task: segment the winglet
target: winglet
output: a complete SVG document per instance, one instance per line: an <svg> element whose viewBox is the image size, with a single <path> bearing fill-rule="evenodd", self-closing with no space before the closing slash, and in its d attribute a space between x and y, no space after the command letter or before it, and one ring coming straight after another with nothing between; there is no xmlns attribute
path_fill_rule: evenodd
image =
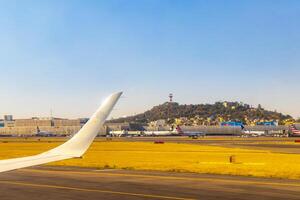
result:
<svg viewBox="0 0 300 200"><path fill-rule="evenodd" d="M81 129L77 134L65 143L53 149L43 153L37 155L19 158L15 158L6 160L0 160L0 172L8 171L31 166L39 165L51 162L63 160L76 157L80 157L84 154L91 144L98 133L100 128L103 124L115 105L118 100L122 94L122 91L117 93L113 94L106 99L99 108L85 125Z"/></svg>
<svg viewBox="0 0 300 200"><path fill-rule="evenodd" d="M66 155L66 154L73 157L80 157L84 154L91 144L98 133L101 127L117 102L122 94L122 92L118 92L111 95L105 99L99 108L92 116L88 122L84 125L78 133L73 136L70 140L63 144L47 152L45 152L45 154L52 153L50 154L62 155Z"/></svg>

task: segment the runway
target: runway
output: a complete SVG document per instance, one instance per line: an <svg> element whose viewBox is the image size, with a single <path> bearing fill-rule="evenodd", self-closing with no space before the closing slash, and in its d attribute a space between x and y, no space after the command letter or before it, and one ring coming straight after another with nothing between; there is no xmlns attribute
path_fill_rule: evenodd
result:
<svg viewBox="0 0 300 200"><path fill-rule="evenodd" d="M0 174L0 199L3 200L64 200L68 199L77 200L89 199L116 200L122 199L126 200L145 199L168 199L181 200L204 199L208 200L217 199L265 199L300 199L300 180L291 180L269 179L233 176L211 175L187 173L163 172L120 170L102 170L73 168L51 167L37 167L32 168L3 173Z"/></svg>

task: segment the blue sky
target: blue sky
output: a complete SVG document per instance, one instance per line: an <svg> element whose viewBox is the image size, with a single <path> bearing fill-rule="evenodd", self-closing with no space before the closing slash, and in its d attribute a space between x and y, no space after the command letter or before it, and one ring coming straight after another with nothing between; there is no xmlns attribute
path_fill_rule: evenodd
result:
<svg viewBox="0 0 300 200"><path fill-rule="evenodd" d="M98 1L54 0L48 1L26 0L22 1L0 0L0 68L1 72L0 97L0 115L11 114L18 118L34 116L49 116L51 108L55 116L75 118L89 116L99 104L100 100L109 93L121 90L126 93L114 112L114 117L138 113L166 101L169 93L173 92L175 101L188 104L201 103L211 103L222 100L240 101L254 105L261 104L266 108L300 117L300 94L299 90L300 54L300 1L274 1L250 0L246 1L226 0L222 1L162 0L107 0Z"/></svg>

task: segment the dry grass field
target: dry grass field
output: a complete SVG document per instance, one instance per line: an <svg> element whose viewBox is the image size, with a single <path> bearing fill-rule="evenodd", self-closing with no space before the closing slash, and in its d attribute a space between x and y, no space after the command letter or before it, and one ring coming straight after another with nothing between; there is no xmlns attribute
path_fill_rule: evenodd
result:
<svg viewBox="0 0 300 200"><path fill-rule="evenodd" d="M96 140L85 155L83 159L72 159L49 164L57 166L68 166L89 167L102 169L103 168L133 169L138 170L149 170L172 171L184 172L207 173L236 175L265 177L270 177L296 179L300 179L300 154L295 154L275 153L265 150L257 150L204 145L167 143L163 144L155 144L151 142L130 142L114 141ZM4 159L16 157L32 155L54 147L60 144L63 139L58 139L44 138L39 141L36 139L0 139L0 159ZM234 155L236 159L234 163L229 163L229 157ZM290 145L296 145L291 142ZM290 143L283 142L287 145Z"/></svg>

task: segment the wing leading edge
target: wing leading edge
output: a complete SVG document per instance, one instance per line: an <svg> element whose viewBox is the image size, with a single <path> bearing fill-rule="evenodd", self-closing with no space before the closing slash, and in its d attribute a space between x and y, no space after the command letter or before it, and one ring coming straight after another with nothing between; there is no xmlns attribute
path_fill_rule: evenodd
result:
<svg viewBox="0 0 300 200"><path fill-rule="evenodd" d="M61 145L55 148L43 153L37 155L19 158L10 159L6 160L0 160L0 172L8 171L32 166L39 165L51 162L67 159L73 158L80 157L84 154L91 144L97 135L100 128L103 124L115 105L122 94L122 92L118 92L109 96L102 104L96 112L92 116L88 122L80 129L80 131L69 140Z"/></svg>

